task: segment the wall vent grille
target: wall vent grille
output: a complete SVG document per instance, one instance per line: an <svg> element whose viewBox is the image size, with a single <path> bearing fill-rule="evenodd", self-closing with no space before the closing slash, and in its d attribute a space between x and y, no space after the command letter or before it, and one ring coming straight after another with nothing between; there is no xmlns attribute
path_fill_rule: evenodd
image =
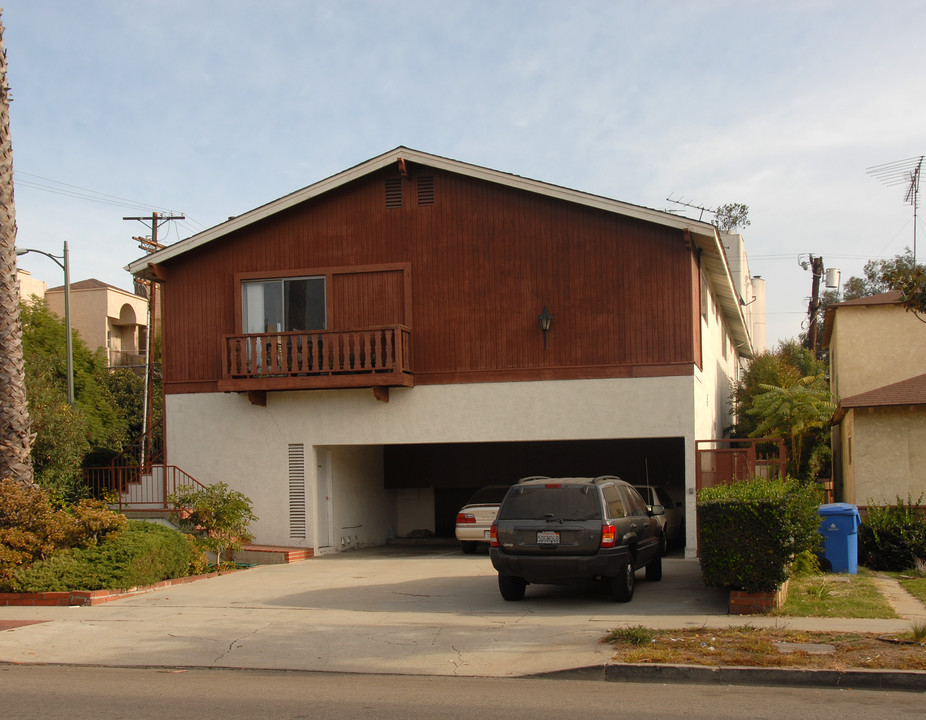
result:
<svg viewBox="0 0 926 720"><path fill-rule="evenodd" d="M385 181L385 203L387 208L402 208L402 182L401 178L387 178Z"/></svg>
<svg viewBox="0 0 926 720"><path fill-rule="evenodd" d="M304 444L289 444L288 448L289 502L289 513L290 537L304 539L306 538L306 498L305 475L305 461Z"/></svg>
<svg viewBox="0 0 926 720"><path fill-rule="evenodd" d="M435 201L434 186L434 176L421 176L417 178L417 193L419 206L434 205Z"/></svg>

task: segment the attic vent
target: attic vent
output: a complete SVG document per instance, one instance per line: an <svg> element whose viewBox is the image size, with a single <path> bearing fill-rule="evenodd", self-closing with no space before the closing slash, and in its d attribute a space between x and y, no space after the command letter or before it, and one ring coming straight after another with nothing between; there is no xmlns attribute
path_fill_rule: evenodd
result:
<svg viewBox="0 0 926 720"><path fill-rule="evenodd" d="M434 176L421 176L417 178L417 187L418 205L433 205L435 201L434 190Z"/></svg>
<svg viewBox="0 0 926 720"><path fill-rule="evenodd" d="M305 473L304 444L288 444L289 494L289 522L290 528L289 535L293 538L306 538L306 506Z"/></svg>
<svg viewBox="0 0 926 720"><path fill-rule="evenodd" d="M387 208L402 208L402 181L400 177L395 178L387 178L385 181L385 203Z"/></svg>

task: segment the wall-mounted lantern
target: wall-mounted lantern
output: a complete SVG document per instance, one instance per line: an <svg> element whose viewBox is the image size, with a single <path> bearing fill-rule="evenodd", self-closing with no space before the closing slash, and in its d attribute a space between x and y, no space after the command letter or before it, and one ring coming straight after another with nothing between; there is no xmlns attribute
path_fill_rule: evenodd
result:
<svg viewBox="0 0 926 720"><path fill-rule="evenodd" d="M544 350L547 350L547 334L549 331L553 317L549 312L545 304L538 318L540 328L543 334L544 344Z"/></svg>

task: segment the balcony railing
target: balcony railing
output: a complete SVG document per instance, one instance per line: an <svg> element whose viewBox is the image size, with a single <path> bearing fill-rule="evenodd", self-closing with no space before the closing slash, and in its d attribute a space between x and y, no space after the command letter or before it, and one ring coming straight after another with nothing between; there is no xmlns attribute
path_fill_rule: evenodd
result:
<svg viewBox="0 0 926 720"><path fill-rule="evenodd" d="M233 335L224 336L224 370L219 390L234 391L389 386L413 386L413 379L410 360L410 328L400 325L351 330L286 332Z"/></svg>

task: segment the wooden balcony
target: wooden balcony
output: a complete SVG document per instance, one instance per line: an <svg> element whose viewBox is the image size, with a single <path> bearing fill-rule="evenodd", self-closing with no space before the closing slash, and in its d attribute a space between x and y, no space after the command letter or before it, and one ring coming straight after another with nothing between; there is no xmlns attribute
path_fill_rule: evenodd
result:
<svg viewBox="0 0 926 720"><path fill-rule="evenodd" d="M394 325L353 330L267 333L224 336L223 358L224 362L223 376L218 385L220 391L249 392L277 390L397 387L412 387L414 383L410 362L410 328L400 325Z"/></svg>

